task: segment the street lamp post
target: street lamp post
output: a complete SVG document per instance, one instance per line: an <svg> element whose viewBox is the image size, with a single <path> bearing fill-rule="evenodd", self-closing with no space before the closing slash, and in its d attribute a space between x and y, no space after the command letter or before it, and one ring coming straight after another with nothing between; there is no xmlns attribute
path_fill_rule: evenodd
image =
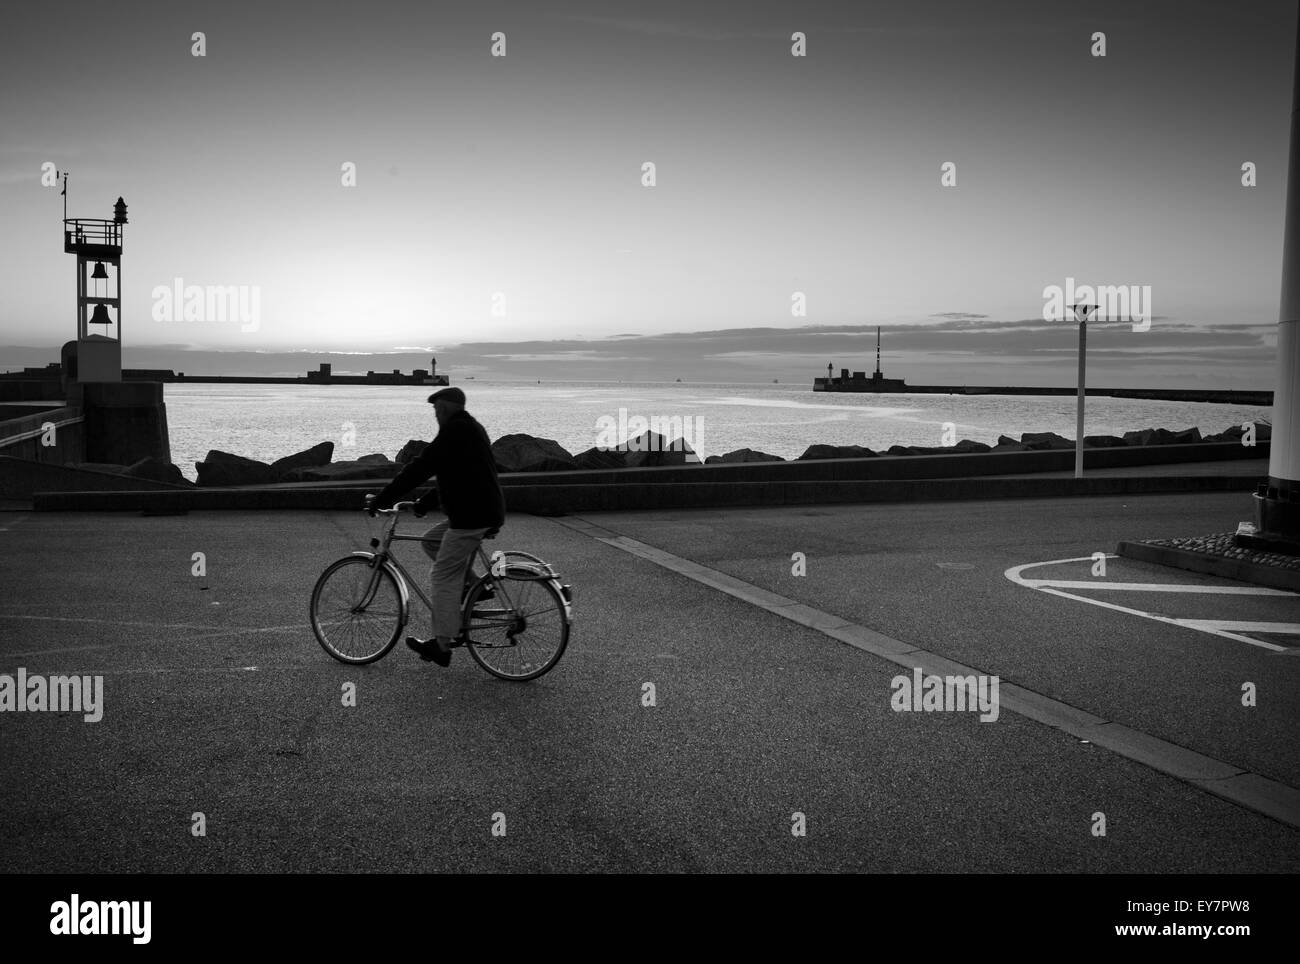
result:
<svg viewBox="0 0 1300 964"><path fill-rule="evenodd" d="M1078 347L1078 383L1076 425L1075 467L1074 478L1083 478L1084 421L1085 416L1086 325L1088 317L1097 310L1098 305L1077 304L1069 306L1074 312L1078 323L1079 342Z"/></svg>

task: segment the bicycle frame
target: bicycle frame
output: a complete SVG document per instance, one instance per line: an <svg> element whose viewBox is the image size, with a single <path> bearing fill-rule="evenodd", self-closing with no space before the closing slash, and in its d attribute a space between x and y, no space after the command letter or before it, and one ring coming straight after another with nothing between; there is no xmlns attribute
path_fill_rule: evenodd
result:
<svg viewBox="0 0 1300 964"><path fill-rule="evenodd" d="M393 574L401 594L403 625L409 620L409 594L411 587L430 613L434 611L433 603L422 591L419 580L414 579L391 550L392 543L397 541L428 542L423 536L401 534L396 531L401 510L393 512L382 538L371 538L370 545L376 552L357 552L352 554L368 560L373 571L369 585L363 598L353 611L365 610L371 604L380 584L381 572L386 568ZM512 578L535 580L559 580L558 574L548 563L529 553L515 550L499 551L492 555L499 558L501 565L509 565L512 558L518 560L513 568L527 570L528 575L514 574ZM496 572L493 560L488 557L481 542L476 548L477 557L483 566L495 592L500 594L508 612L514 613L517 608L505 585L506 581ZM566 593L562 593L566 618L571 618L570 604ZM474 627L462 616L462 631L483 626Z"/></svg>

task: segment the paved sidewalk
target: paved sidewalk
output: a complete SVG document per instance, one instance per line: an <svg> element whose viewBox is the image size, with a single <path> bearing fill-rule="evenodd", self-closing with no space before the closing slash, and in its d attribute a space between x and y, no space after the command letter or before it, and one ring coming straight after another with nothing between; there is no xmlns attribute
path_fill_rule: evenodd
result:
<svg viewBox="0 0 1300 964"><path fill-rule="evenodd" d="M40 713L0 714L7 778L0 795L0 863L17 870L464 870L1294 872L1300 868L1300 832L1285 823L1010 708L988 723L972 712L896 712L890 704L902 666L574 528L584 520L511 516L497 547L529 549L555 563L574 586L576 620L570 649L553 673L529 685L494 681L459 653L444 672L398 648L374 666L348 667L328 659L306 627L307 596L326 563L365 544L373 523L356 512L224 512L150 518L118 514L7 514L0 518L0 673L103 675L104 720ZM1083 558L1035 573L1056 579L1144 585L1121 592L1126 609L1190 620L1300 622L1294 597L1150 589L1159 582L1221 587L1227 582L1110 558L1105 578L1090 575L1093 552L1112 553L1120 538L1160 538L1234 524L1244 511L1242 494L1195 495L621 513L590 516L600 527L899 642L1280 785L1300 787L1298 659L1282 635L1277 650L1047 592L1008 579L1013 567ZM1109 603L1119 590L1066 590ZM356 683L357 706L343 706L343 684ZM1241 706L1242 684L1255 685L1256 706ZM205 553L206 577L193 576L195 552ZM792 575L794 553L803 553L807 575ZM808 835L791 834L802 813ZM206 835L190 830L201 811Z"/></svg>

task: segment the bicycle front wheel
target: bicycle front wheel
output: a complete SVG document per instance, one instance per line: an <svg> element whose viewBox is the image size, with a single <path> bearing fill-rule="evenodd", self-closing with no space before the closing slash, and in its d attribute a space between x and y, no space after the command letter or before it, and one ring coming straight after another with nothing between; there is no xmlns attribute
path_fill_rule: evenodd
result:
<svg viewBox="0 0 1300 964"><path fill-rule="evenodd" d="M338 560L324 571L313 589L310 606L311 625L320 645L335 659L348 664L364 664L380 659L394 646L406 622L406 613L401 593L394 576L386 567L374 568L366 557L354 556Z"/></svg>
<svg viewBox="0 0 1300 964"><path fill-rule="evenodd" d="M498 678L514 681L525 681L537 678L555 666L567 646L570 624L564 601L552 580L532 577L530 570L518 570L503 577L483 576L471 589L466 598L463 618L467 639L466 646L472 658L485 670ZM493 599L481 599L489 587L496 591Z"/></svg>

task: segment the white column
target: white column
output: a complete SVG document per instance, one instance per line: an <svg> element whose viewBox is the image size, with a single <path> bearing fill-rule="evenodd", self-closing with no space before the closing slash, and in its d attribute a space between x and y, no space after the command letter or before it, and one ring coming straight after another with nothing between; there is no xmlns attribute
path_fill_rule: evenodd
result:
<svg viewBox="0 0 1300 964"><path fill-rule="evenodd" d="M1277 351L1278 363L1273 410L1269 473L1269 485L1281 489L1300 490L1300 263L1300 126L1300 22L1297 23L1297 55L1292 106L1281 295Z"/></svg>

